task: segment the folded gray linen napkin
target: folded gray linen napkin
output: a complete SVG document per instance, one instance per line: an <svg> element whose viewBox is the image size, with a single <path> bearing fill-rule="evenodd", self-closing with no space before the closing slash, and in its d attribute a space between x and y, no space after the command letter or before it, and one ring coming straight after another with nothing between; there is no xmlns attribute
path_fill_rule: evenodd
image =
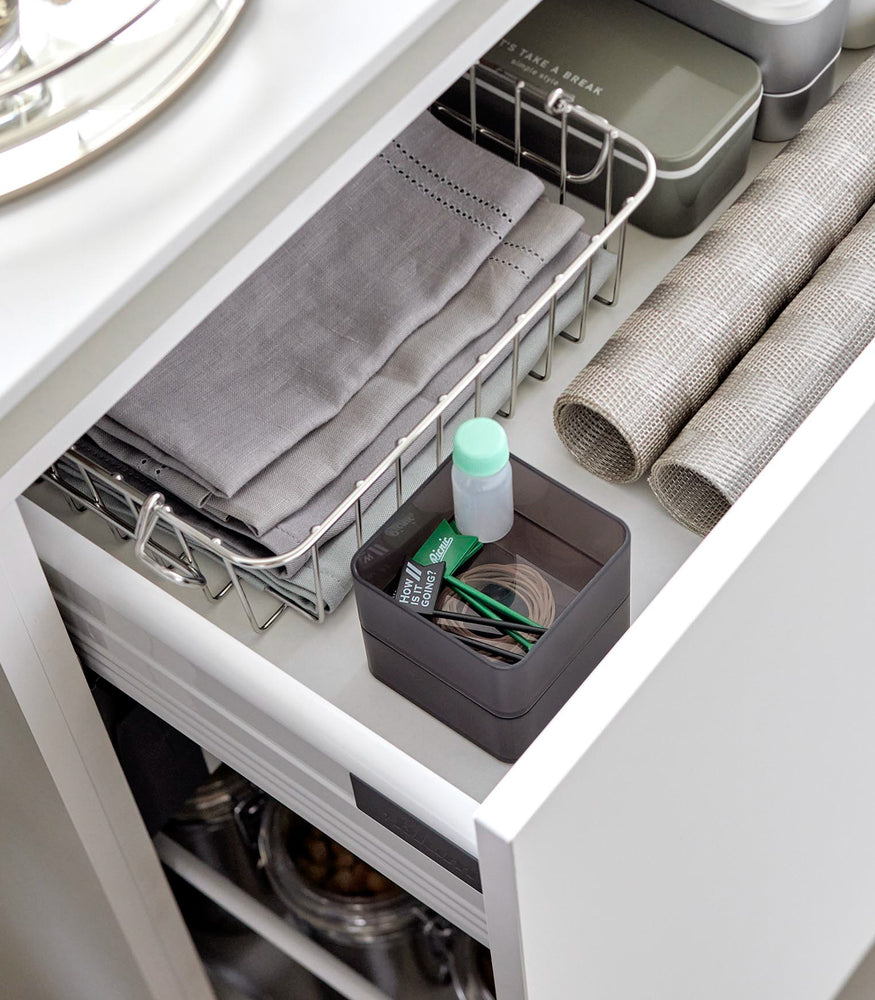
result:
<svg viewBox="0 0 875 1000"><path fill-rule="evenodd" d="M850 231L875 198L875 57L862 64L691 250L622 325L557 399L554 414L557 434L576 459L591 472L611 481L630 482L642 476L783 308L801 290L831 251Z"/></svg>
<svg viewBox="0 0 875 1000"><path fill-rule="evenodd" d="M406 435L433 407L442 393L448 391L469 370L479 355L490 348L518 315L548 287L556 273L560 272L580 254L590 238L580 232L556 258L551 268L542 271L492 330L465 346L430 384L387 425L349 465L342 476L337 478L302 508L259 537L271 551L279 553L291 549L305 538L312 526L321 522L347 495L356 481L365 477L402 436ZM532 357L530 368L546 347L546 321L535 324L524 340ZM597 289L603 283L613 264L613 255L599 255L594 264L592 288ZM503 405L509 393L510 376L505 374L490 409L484 400L484 415L494 413ZM562 315L570 322L567 310L581 307L582 288L564 298ZM430 431L421 437L406 453L405 462L410 462L434 437ZM471 388L455 401L447 417L459 410L474 393ZM352 522L352 512L338 523L332 533ZM486 371L487 376L497 370L501 363L496 361ZM521 360L520 379L529 370Z"/></svg>
<svg viewBox="0 0 875 1000"><path fill-rule="evenodd" d="M384 363L406 336L434 315L471 280L475 272L543 192L541 181L452 132L426 113L394 140L118 403L109 413L115 424L130 431L144 451L216 493L230 496L313 429L333 417Z"/></svg>
<svg viewBox="0 0 875 1000"><path fill-rule="evenodd" d="M329 613L335 610L352 587L350 560L357 547L351 513L335 525L334 536L319 546L323 607ZM289 567L289 573L278 572L244 571L240 574L259 587L315 609L315 594L312 571L307 557ZM192 510L185 513L193 525L218 537L230 547L248 555L261 556L269 554L265 538L257 539L237 533L205 516L203 512ZM489 367L482 389L482 411L485 416L496 413L507 401L513 362L509 356ZM408 496L435 470L434 449L425 447L434 440L433 432L428 432L410 450L404 472L404 496ZM368 537L395 509L395 489L390 473L371 490L364 518L364 536ZM519 373L520 380L536 364L546 345L548 320L545 315L526 334L521 343ZM118 471L143 492L149 492L150 482L101 449L85 437L77 446L111 471ZM555 333L569 325L580 310L584 285L581 277L558 302ZM449 452L452 436L459 424L473 415L472 390L455 402L454 414L445 424L445 452ZM595 293L614 271L615 256L600 251L594 260L591 294ZM483 338L467 349L461 376L477 355L491 345ZM104 497L108 507L124 519L130 519L130 510L108 492ZM343 480L341 500L355 480L352 472ZM579 235L573 248L579 253L587 239ZM449 373L443 388L451 386L454 379ZM365 473L380 459L379 454L374 457ZM168 498L176 509L181 509L172 496ZM68 473L75 478L75 468Z"/></svg>
<svg viewBox="0 0 875 1000"><path fill-rule="evenodd" d="M321 522L343 500L357 480L365 477L394 445L396 440L407 433L436 403L441 393L449 390L471 367L479 354L491 347L519 314L531 305L559 273L581 253L590 238L579 230L545 269L541 270L493 326L474 340L463 341L464 345L436 376L405 406L395 412L387 425L368 421L362 433L339 421L332 430L332 440L337 441L344 434L361 434L366 445L344 465L342 472L319 491L311 491L309 499L286 517L260 534L260 540L267 549L278 554L289 551L304 540L313 526ZM99 445L139 473L151 479L164 490L193 506L190 480L180 478L163 466L154 467L140 451L114 438L104 439L99 433L91 435ZM592 289L599 288L613 264L613 254L598 254L594 261ZM292 482L298 480L309 481L310 470L304 465L289 470L289 484L278 483L280 489L293 489ZM222 517L229 530L251 538L253 533L247 526L233 519ZM333 527L334 534L352 521L350 516ZM288 566L287 573L294 573L299 565ZM422 448L427 438L423 438L414 448ZM462 406L463 396L454 405Z"/></svg>
<svg viewBox="0 0 875 1000"><path fill-rule="evenodd" d="M321 545L319 558L323 605L327 613L335 610L352 587L350 562L358 546L351 516L338 523L348 525L327 543ZM252 578L265 587L315 608L312 567L305 565L290 578L279 574L252 574ZM482 415L494 415L507 401L512 369L511 357L489 368L492 374L484 380L482 391ZM426 446L434 441L433 434L429 433L411 451L415 454L405 466L403 479L405 499L435 470L435 450ZM520 381L538 361L546 345L548 322L546 315L534 326L521 342L519 373ZM395 490L393 481L387 473L386 485L366 511L364 519L364 538L368 538L395 509ZM580 311L585 280L581 279L558 302L556 314L556 332L569 326ZM445 454L449 454L453 435L460 424L474 414L473 393L468 393L463 404L445 424ZM615 258L613 254L600 253L594 260L591 293L595 294L613 272ZM507 427L512 435L512 420Z"/></svg>
<svg viewBox="0 0 875 1000"><path fill-rule="evenodd" d="M660 502L676 520L700 534L707 534L875 336L875 207L867 213L752 348L653 466L649 483Z"/></svg>
<svg viewBox="0 0 875 1000"><path fill-rule="evenodd" d="M90 434L98 445L193 506L203 507L209 514L222 520L231 520L259 536L303 508L326 486L341 479L348 485L348 467L379 435L379 447L388 452L395 419L437 376L448 388L444 369L470 343L485 335L493 343L510 323L504 316L512 306L517 313L528 307L570 258L567 254L557 257L582 226L582 218L574 211L542 199L532 207L477 271L471 281L437 314L414 331L336 416L311 432L229 498L216 496L188 477L145 453L143 440L135 448L130 436L111 419L105 419ZM437 397L426 391L420 416L426 413Z"/></svg>
<svg viewBox="0 0 875 1000"><path fill-rule="evenodd" d="M319 549L324 609L333 612L351 588L350 560L357 547L351 513L339 521ZM232 530L193 509L185 514L193 525L223 540L230 548L255 557L288 550L305 537L308 529L321 518L312 514L302 520L303 532L292 544L282 537L256 539ZM291 565L288 572L243 572L246 577L260 587L315 608L315 594L309 556ZM408 451L404 473L405 497L435 471L434 451L426 446L434 441L434 431L429 431ZM431 393L418 403L422 417L436 400L438 395L461 377L476 357L495 342L496 334L491 331L466 348ZM490 366L482 391L482 414L494 414L506 403L512 369L510 356ZM395 490L390 473L365 497L364 534L366 538L394 510ZM548 319L544 315L523 338L520 351L519 380L537 363L546 345ZM393 442L392 434L370 447L338 485L338 503L349 492L356 479L369 472ZM98 447L85 437L77 446L111 471L116 470L146 494L152 482ZM569 325L580 311L585 282L581 277L558 302L555 333ZM459 423L473 415L473 388L457 400L445 425L445 452L449 453L451 437ZM600 251L594 259L590 293L594 295L613 272L616 261L614 255ZM556 262L560 271L584 248L587 238L580 233ZM395 437L408 430L420 418L405 420L403 428ZM521 308L517 303L507 313L508 320L518 313ZM125 505L116 503L120 516L130 516ZM325 498L327 514L336 504L332 498ZM181 508L171 495L169 500L176 510ZM107 498L108 506L114 510L112 496ZM272 548L266 547L268 542L280 542ZM552 281L554 268L547 270Z"/></svg>

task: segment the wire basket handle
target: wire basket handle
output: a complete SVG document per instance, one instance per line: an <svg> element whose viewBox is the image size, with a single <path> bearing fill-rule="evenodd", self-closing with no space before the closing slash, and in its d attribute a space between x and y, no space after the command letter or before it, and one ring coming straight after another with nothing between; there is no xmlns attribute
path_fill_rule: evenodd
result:
<svg viewBox="0 0 875 1000"><path fill-rule="evenodd" d="M165 505L165 497L161 492L154 492L144 501L137 520L134 535L136 557L153 572L169 582L179 585L203 588L207 583L206 579L196 567L186 564L184 570L172 568L166 565L153 555L149 548L152 534L158 522L161 508Z"/></svg>

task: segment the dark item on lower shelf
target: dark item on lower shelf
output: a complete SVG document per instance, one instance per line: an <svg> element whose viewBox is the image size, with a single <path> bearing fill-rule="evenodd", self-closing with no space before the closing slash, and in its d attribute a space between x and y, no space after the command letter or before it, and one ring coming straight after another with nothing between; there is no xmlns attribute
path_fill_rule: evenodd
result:
<svg viewBox="0 0 875 1000"><path fill-rule="evenodd" d="M295 962L255 932L246 929L235 935L213 934L196 929L192 936L218 1000L319 1000L318 983L314 975Z"/></svg>
<svg viewBox="0 0 875 1000"><path fill-rule="evenodd" d="M207 781L201 784L165 828L170 837L257 899L267 903L271 897L266 882L257 865L257 831L264 795L242 776L222 763ZM246 928L220 906L180 879L169 874L177 899L188 925L217 933L238 934Z"/></svg>
<svg viewBox="0 0 875 1000"><path fill-rule="evenodd" d="M496 1000L496 990L493 969L489 950L469 937L459 934L453 942L452 975L455 991L460 1000Z"/></svg>
<svg viewBox="0 0 875 1000"><path fill-rule="evenodd" d="M494 560L499 549L511 565L514 560L536 567L559 588L556 619L522 659L514 664L480 654L436 622L397 605L391 596L403 563L444 518L452 517L451 460L447 460L354 556L352 566L357 605L370 669L373 675L498 758L515 761L626 630L629 623L630 549L629 530L623 522L512 455L516 518L510 533L496 547L486 547L476 559Z"/></svg>
<svg viewBox="0 0 875 1000"><path fill-rule="evenodd" d="M188 797L208 775L202 752L195 743L102 678L86 670L91 692L149 835L154 835L183 804Z"/></svg>

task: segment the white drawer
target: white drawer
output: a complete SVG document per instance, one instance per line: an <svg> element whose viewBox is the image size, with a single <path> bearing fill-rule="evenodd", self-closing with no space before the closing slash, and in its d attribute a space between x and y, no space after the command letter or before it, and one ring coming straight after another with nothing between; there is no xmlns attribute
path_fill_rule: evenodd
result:
<svg viewBox="0 0 875 1000"><path fill-rule="evenodd" d="M501 764L372 678L367 671L352 598L322 627L287 614L266 636L252 633L237 603L208 606L202 597L153 580L101 523L73 513L41 487L20 506L68 621L88 664L483 941L488 923L501 996L552 1000L587 993L600 998L806 998L826 1000L875 936L875 833L870 776L875 768L872 576L875 536L870 520L875 434L875 348L866 352L713 533L702 543L663 514L644 483L619 489L590 477L568 456L552 430L553 397L699 235L667 242L631 230L622 304L593 310L586 344L557 349L550 385L526 384L508 431L514 452L625 519L632 529L632 628L515 766ZM245 220L242 208L214 207L228 248L181 261L173 301L159 303L165 273L134 300L139 324L152 304L161 332L107 322L87 345L103 351L112 335L124 336L116 354L70 356L77 387L64 395L50 376L0 422L4 495L15 495L39 457L45 465L274 247L388 134L416 111L407 99L385 110L383 97L357 148L322 187L295 188L279 223ZM359 777L479 863L484 893L356 808L349 773ZM484 49L500 30L487 13L508 22L532 3L495 3L472 19ZM427 89L433 97L460 55L447 56L440 42ZM257 188L260 211L277 209L277 174ZM776 150L761 144L755 148L747 181ZM430 4L429 18L451 9L458 22L462 5Z"/></svg>
<svg viewBox="0 0 875 1000"><path fill-rule="evenodd" d="M868 802L875 741L868 738L875 707L871 565L875 552L868 499L873 480L875 349L866 352L704 543L665 516L644 484L618 488L589 476L566 453L551 428L554 395L697 236L669 243L631 231L624 298L617 309L594 308L587 344L557 349L550 386L527 383L508 431L514 452L623 517L632 527L633 627L515 766L502 765L375 680L367 672L352 598L321 627L287 614L266 636L253 634L236 602L209 607L201 595L153 581L101 522L74 513L42 487L35 492L52 516L23 500L23 513L66 617L90 665L259 784L333 834L474 936L490 942L507 996L562 997L586 968L597 996L663 996L774 997L779 978L783 995L824 998L837 988L875 934L875 866L870 865L875 819ZM479 859L485 898L442 866L356 809L348 774L353 772L449 841ZM757 146L749 177L774 149ZM557 857L575 861L557 878ZM733 957L716 989L713 974Z"/></svg>
<svg viewBox="0 0 875 1000"><path fill-rule="evenodd" d="M288 613L264 635L253 633L234 595L213 606L198 592L160 581L135 559L129 543L120 543L104 524L91 516L76 514L43 483L29 492L54 514L52 521L25 506L29 525L70 624L94 644L99 631L102 660L128 661L122 672L138 680L128 684L135 698L151 697L159 714L182 716L174 707L196 705L195 716L217 706L227 719L241 719L256 763L243 771L266 788L270 785L269 767L260 763L268 733L281 732L283 740L298 738L319 753L317 768L334 788L348 783L347 772L354 770L464 850L476 856L473 811L507 771L507 767L373 679L368 672L352 596L320 627ZM672 521L661 509L644 483L622 491L584 472L564 449L552 427L552 400L623 319L697 239L697 234L667 242L631 228L628 233L622 297L616 307L591 306L586 342L576 346L558 340L550 383L527 380L521 388L516 416L505 423L513 452L626 519L633 532L632 616L636 617L696 546L699 539ZM776 147L758 145L745 180L725 203L729 202L776 151ZM195 738L225 760L229 756L203 733ZM139 661L143 651L160 642L160 652L150 652L148 669ZM577 203L588 218L600 217L596 209ZM188 724L179 716L171 721L183 728Z"/></svg>

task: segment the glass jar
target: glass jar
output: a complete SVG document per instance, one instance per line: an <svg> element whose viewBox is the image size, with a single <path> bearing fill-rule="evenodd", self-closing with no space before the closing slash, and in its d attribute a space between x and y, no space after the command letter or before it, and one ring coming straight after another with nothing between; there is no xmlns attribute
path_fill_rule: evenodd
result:
<svg viewBox="0 0 875 1000"><path fill-rule="evenodd" d="M259 838L261 864L274 891L301 930L392 997L410 996L414 982L446 982L447 970L430 953L427 934L430 914L418 901L315 828L278 803L270 801L264 810ZM340 994L323 984L323 997L335 1000Z"/></svg>
<svg viewBox="0 0 875 1000"><path fill-rule="evenodd" d="M183 807L166 825L165 830L170 837L254 897L263 901L270 895L258 868L256 839L263 794L242 776L222 763L205 783L199 786ZM174 880L174 888L187 922L198 929L230 933L243 933L245 927L220 906L179 880Z"/></svg>

